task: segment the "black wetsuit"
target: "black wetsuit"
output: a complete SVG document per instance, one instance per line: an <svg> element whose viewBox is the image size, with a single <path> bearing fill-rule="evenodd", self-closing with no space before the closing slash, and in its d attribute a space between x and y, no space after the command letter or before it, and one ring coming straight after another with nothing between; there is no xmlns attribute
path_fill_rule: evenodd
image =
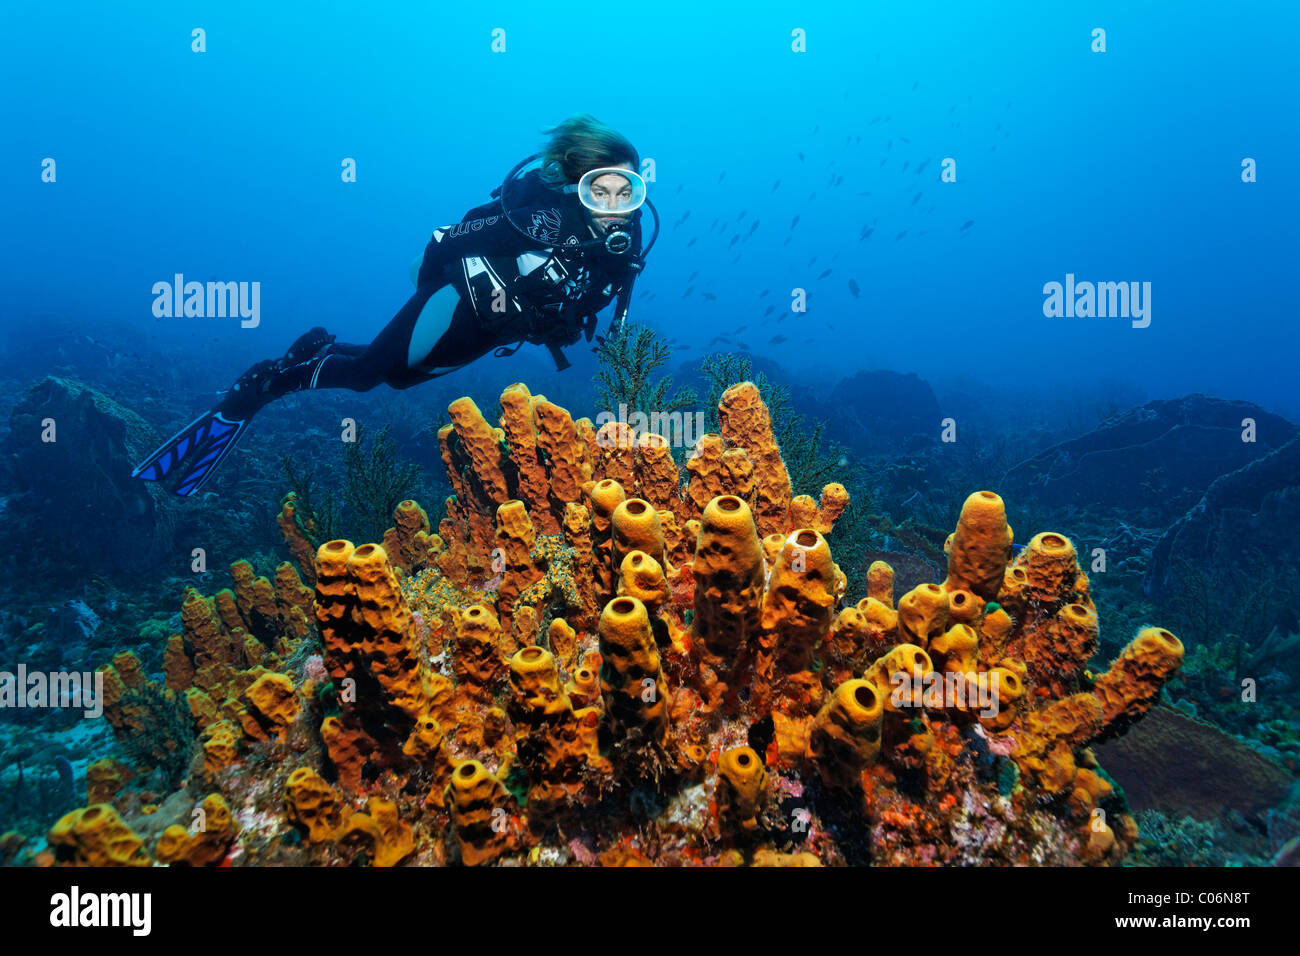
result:
<svg viewBox="0 0 1300 956"><path fill-rule="evenodd" d="M586 213L576 197L545 186L534 169L511 192L512 219L535 239L526 239L504 218L499 198L470 210L460 223L436 229L425 250L414 295L369 345L332 344L326 354L311 364L310 378L297 387L368 390L382 383L402 390L461 367L495 348L525 341L563 346L577 342L585 327L594 328L595 314L610 304L632 276L626 257L609 254L603 247L565 256L564 247L596 238ZM423 315L430 298L450 285L459 297L449 320L423 355L410 355L413 336L430 337L424 322L445 323L446 315ZM640 221L634 225L632 254L641 251Z"/></svg>
<svg viewBox="0 0 1300 956"><path fill-rule="evenodd" d="M281 359L267 359L247 369L215 407L189 423L134 469L133 475L147 481L178 475L175 493L186 497L197 492L226 458L261 407L289 393L312 388L344 388L365 392L382 383L401 390L457 369L493 349L527 341L555 348L575 343L583 333L594 334L597 312L609 305L630 283L635 273L628 259L642 251L639 221L633 222L631 250L623 256L609 254L601 243L586 249L565 248L596 238L587 213L575 196L547 187L534 170L510 190L511 219L528 233L525 237L504 218L499 199L470 210L463 222L435 230L418 269L415 294L369 345L336 344L324 328L316 327L300 336Z"/></svg>

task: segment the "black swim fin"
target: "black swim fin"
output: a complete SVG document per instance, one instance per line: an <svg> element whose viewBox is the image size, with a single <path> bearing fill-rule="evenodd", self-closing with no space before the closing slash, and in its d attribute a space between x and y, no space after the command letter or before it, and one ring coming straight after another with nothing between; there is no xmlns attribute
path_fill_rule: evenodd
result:
<svg viewBox="0 0 1300 956"><path fill-rule="evenodd" d="M232 420L225 417L221 411L215 409L200 416L178 432L132 471L132 476L147 480L160 480L176 472L183 461L190 457L193 462L180 470L180 482L173 490L176 495L190 496L200 488L234 447L248 426L250 420Z"/></svg>

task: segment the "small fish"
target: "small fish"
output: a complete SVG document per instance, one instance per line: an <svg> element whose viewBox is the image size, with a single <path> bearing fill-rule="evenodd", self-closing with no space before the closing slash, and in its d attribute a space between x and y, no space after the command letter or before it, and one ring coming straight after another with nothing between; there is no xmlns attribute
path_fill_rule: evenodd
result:
<svg viewBox="0 0 1300 956"><path fill-rule="evenodd" d="M776 307L770 305L764 313L764 317L769 316L776 310Z"/></svg>
<svg viewBox="0 0 1300 956"><path fill-rule="evenodd" d="M864 226L862 232L860 236L860 242L870 237L874 231L873 227Z"/></svg>
<svg viewBox="0 0 1300 956"><path fill-rule="evenodd" d="M697 239L698 238L693 238L687 243L686 247L688 248L696 243Z"/></svg>
<svg viewBox="0 0 1300 956"><path fill-rule="evenodd" d="M899 232L896 237L896 241L900 240L906 236L906 230Z"/></svg>
<svg viewBox="0 0 1300 956"><path fill-rule="evenodd" d="M769 293L770 290L765 289L760 293L759 297L762 298L766 297Z"/></svg>
<svg viewBox="0 0 1300 956"><path fill-rule="evenodd" d="M788 341L787 337L778 334L769 340L769 344L779 344Z"/></svg>
<svg viewBox="0 0 1300 956"><path fill-rule="evenodd" d="M892 148L892 139L887 142L886 150L887 152L891 150Z"/></svg>
<svg viewBox="0 0 1300 956"><path fill-rule="evenodd" d="M747 211L743 210L739 213L736 221L739 222L743 220L747 214Z"/></svg>
<svg viewBox="0 0 1300 956"><path fill-rule="evenodd" d="M804 162L805 161L805 157L803 153L799 151L798 156L800 162Z"/></svg>
<svg viewBox="0 0 1300 956"><path fill-rule="evenodd" d="M828 268L821 273L818 277L818 281L822 280L826 278L831 274L832 270Z"/></svg>
<svg viewBox="0 0 1300 956"><path fill-rule="evenodd" d="M691 273L687 280L688 282L692 282L698 275L700 271L696 270Z"/></svg>
<svg viewBox="0 0 1300 956"><path fill-rule="evenodd" d="M901 169L900 172L905 172L907 169L910 162L909 160L905 160Z"/></svg>
<svg viewBox="0 0 1300 956"><path fill-rule="evenodd" d="M809 266L813 265L816 261L817 260L817 256L815 255L809 259L808 266Z"/></svg>
<svg viewBox="0 0 1300 956"><path fill-rule="evenodd" d="M735 330L733 334L738 334L744 331L748 328L748 325L742 325Z"/></svg>
<svg viewBox="0 0 1300 956"><path fill-rule="evenodd" d="M958 232L964 231L970 227L974 224L974 219L966 221L960 228Z"/></svg>
<svg viewBox="0 0 1300 956"><path fill-rule="evenodd" d="M715 294L707 292L702 293L704 299L711 301L716 301L717 297Z"/></svg>
<svg viewBox="0 0 1300 956"><path fill-rule="evenodd" d="M916 169L915 173L920 174L924 169L930 160L928 158L920 163Z"/></svg>
<svg viewBox="0 0 1300 956"><path fill-rule="evenodd" d="M749 235L751 235L756 231L759 226L759 220L756 220L752 223Z"/></svg>
<svg viewBox="0 0 1300 956"><path fill-rule="evenodd" d="M904 143L910 145L910 139L900 136L900 140Z"/></svg>
<svg viewBox="0 0 1300 956"><path fill-rule="evenodd" d="M778 179L773 185L772 192L775 192L779 187L782 181Z"/></svg>
<svg viewBox="0 0 1300 956"><path fill-rule="evenodd" d="M914 197L911 204L913 206L922 198L922 193L918 192Z"/></svg>
<svg viewBox="0 0 1300 956"><path fill-rule="evenodd" d="M721 183L725 177L726 173L725 169L720 175L717 182Z"/></svg>
<svg viewBox="0 0 1300 956"><path fill-rule="evenodd" d="M915 81L913 85L912 89L915 90L917 89L919 85L919 81Z"/></svg>
<svg viewBox="0 0 1300 956"><path fill-rule="evenodd" d="M837 177L837 178L833 184L833 188L840 186L843 182L844 177L841 175Z"/></svg>
<svg viewBox="0 0 1300 956"><path fill-rule="evenodd" d="M850 292L855 299L860 296L860 288L854 279L848 279L848 287Z"/></svg>
<svg viewBox="0 0 1300 956"><path fill-rule="evenodd" d="M690 285L683 294L682 298L686 298L693 292L695 287L692 285Z"/></svg>
<svg viewBox="0 0 1300 956"><path fill-rule="evenodd" d="M739 240L740 236L733 236L729 244L728 243L728 248L734 247L734 246Z"/></svg>
<svg viewBox="0 0 1300 956"><path fill-rule="evenodd" d="M798 224L800 220L800 216L796 214L793 218L790 228L791 230Z"/></svg>

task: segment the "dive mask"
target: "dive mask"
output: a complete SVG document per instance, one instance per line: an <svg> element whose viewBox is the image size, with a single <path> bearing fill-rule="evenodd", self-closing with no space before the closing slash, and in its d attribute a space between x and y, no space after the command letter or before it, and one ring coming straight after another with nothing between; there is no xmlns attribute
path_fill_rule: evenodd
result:
<svg viewBox="0 0 1300 956"><path fill-rule="evenodd" d="M599 216L627 217L644 203L647 192L645 180L636 172L618 167L604 167L591 170L583 175L576 186L577 197L587 209Z"/></svg>
<svg viewBox="0 0 1300 956"><path fill-rule="evenodd" d="M593 220L603 219L603 235L575 246L565 246L566 250L580 251L602 247L612 254L628 254L633 249L641 205L649 209L654 218L653 230L647 243L635 256L638 268L654 244L659 232L659 216L647 194L647 185L640 173L620 167L602 167L585 172L578 184L550 187L566 195L576 194L582 207ZM500 198L505 219L517 233L535 243L538 238L528 229L528 218L539 201L519 189L528 176L545 163L542 154L534 154L518 163L492 195Z"/></svg>
<svg viewBox="0 0 1300 956"><path fill-rule="evenodd" d="M639 173L619 167L602 167L587 171L575 186L564 187L566 192L576 192L581 203L595 218L604 220L604 245L608 252L619 254L632 246L632 216L646 200L646 182Z"/></svg>

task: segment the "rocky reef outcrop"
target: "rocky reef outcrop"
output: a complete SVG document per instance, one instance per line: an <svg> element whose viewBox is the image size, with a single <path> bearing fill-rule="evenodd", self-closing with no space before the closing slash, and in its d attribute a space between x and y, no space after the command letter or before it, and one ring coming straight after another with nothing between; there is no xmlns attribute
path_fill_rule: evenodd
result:
<svg viewBox="0 0 1300 956"><path fill-rule="evenodd" d="M1019 499L1031 499L1046 507L1086 506L1127 512L1145 511L1150 519L1142 523L1159 528L1176 518L1219 477L1272 452L1296 435L1296 425L1249 402L1224 400L1194 393L1181 399L1152 401L1115 417L1084 436L1058 444L1013 467L998 486L1002 494ZM1242 441L1244 419L1255 420L1254 442Z"/></svg>
<svg viewBox="0 0 1300 956"><path fill-rule="evenodd" d="M141 417L100 392L72 379L50 376L33 386L13 410L3 452L3 483L10 494L5 514L6 536L16 540L41 540L44 554L56 556L61 570L134 571L153 566L171 544L172 520L166 494L155 484L131 479L132 467L155 449L161 439Z"/></svg>
<svg viewBox="0 0 1300 956"><path fill-rule="evenodd" d="M1207 568L1245 568L1265 555L1272 566L1280 569L1300 567L1300 437L1293 437L1280 447L1215 480L1194 507L1171 524L1154 546L1145 585L1148 595L1159 601L1168 600L1180 594L1188 567ZM1242 599L1231 575L1216 577L1217 586L1228 589L1219 595L1226 603ZM1294 628L1296 621L1283 622Z"/></svg>

